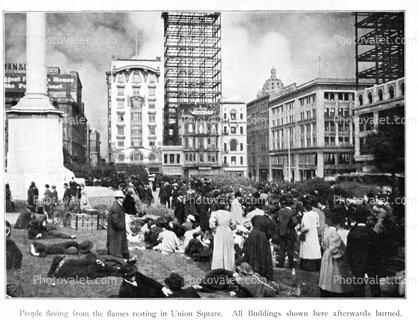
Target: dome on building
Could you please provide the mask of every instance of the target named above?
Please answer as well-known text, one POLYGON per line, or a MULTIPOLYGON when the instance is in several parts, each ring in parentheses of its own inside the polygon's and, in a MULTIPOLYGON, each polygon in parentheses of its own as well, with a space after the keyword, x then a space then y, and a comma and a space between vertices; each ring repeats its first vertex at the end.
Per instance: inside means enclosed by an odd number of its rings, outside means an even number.
MULTIPOLYGON (((276 70, 273 66, 271 70, 271 75, 269 79, 266 80, 261 91, 261 95, 272 94, 277 93, 283 90, 284 86, 281 80, 277 78, 276 71, 276 70)), ((256 95, 259 96, 259 94, 256 95)))

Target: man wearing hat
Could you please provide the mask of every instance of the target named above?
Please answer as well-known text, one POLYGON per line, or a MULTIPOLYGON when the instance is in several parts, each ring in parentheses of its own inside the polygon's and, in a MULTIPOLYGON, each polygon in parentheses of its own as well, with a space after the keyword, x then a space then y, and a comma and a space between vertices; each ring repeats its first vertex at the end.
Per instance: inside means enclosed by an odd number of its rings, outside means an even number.
POLYGON ((186 232, 187 231, 192 230, 194 227, 194 223, 195 225, 196 220, 195 216, 191 214, 189 214, 186 218, 186 222, 182 224, 186 232))
POLYGON ((125 217, 125 212, 123 208, 123 201, 125 197, 122 191, 117 190, 114 195, 115 201, 111 208, 109 212, 108 220, 107 237, 107 246, 108 254, 122 257, 129 260, 129 254, 127 237, 125 217))
POLYGON ((146 276, 138 271, 135 265, 130 264, 126 264, 120 268, 119 272, 119 276, 123 277, 123 281, 120 287, 118 297, 121 298, 166 298, 173 293, 161 284, 155 280, 146 276))
POLYGON ((78 246, 79 248, 79 244, 75 241, 68 241, 68 242, 46 245, 42 243, 36 242, 35 242, 31 245, 31 249, 30 252, 33 256, 38 257, 46 257, 47 255, 66 254, 73 255, 77 255, 79 251, 78 246))
POLYGON ((52 194, 51 190, 48 189, 50 188, 49 184, 45 184, 45 189, 43 201, 44 211, 46 214, 48 218, 48 222, 51 221, 52 221, 52 216, 51 207, 53 202, 52 197, 53 197, 52 194))
POLYGON ((172 292, 172 294, 168 297, 173 298, 200 298, 200 296, 197 292, 195 287, 189 287, 185 289, 181 289, 185 284, 184 278, 177 273, 173 272, 171 272, 169 277, 164 280, 164 282, 167 286, 172 292))
POLYGON ((31 239, 35 239, 51 237, 59 238, 64 239, 74 239, 77 237, 74 235, 70 235, 60 232, 56 231, 56 227, 48 227, 46 223, 46 221, 40 222, 40 221, 36 219, 32 219, 29 223, 28 231, 28 238, 31 239))

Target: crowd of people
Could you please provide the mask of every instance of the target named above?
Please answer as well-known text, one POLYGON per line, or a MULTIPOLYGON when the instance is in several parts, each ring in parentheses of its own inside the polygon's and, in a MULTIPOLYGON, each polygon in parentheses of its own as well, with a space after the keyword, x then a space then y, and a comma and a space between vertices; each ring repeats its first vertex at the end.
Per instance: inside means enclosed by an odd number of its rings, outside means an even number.
MULTIPOLYGON (((229 289, 240 296, 266 297, 273 296, 301 296, 300 286, 291 287, 277 281, 274 268, 289 269, 294 276, 297 269, 319 272, 318 288, 322 297, 365 297, 367 280, 369 281, 371 296, 380 296, 379 279, 386 276, 385 263, 390 254, 394 233, 402 219, 394 210, 386 195, 368 196, 362 204, 341 201, 334 203, 320 196, 317 191, 303 195, 290 188, 280 190, 270 184, 260 185, 256 192, 244 189, 219 188, 209 179, 192 178, 188 180, 162 181, 158 195, 160 204, 172 210, 175 215, 156 218, 148 217, 141 204, 151 205, 154 201, 152 184, 143 184, 139 181, 130 182, 114 192, 114 202, 108 210, 106 252, 100 256, 92 252, 93 245, 90 241, 75 242, 76 236, 59 232, 53 224, 52 214, 58 202, 55 186, 46 185, 43 197, 39 203, 39 192, 34 182, 29 186, 26 211, 20 215, 14 228, 27 229, 28 238, 36 240, 31 246, 31 255, 39 257, 55 255, 48 276, 62 277, 87 276, 92 278, 106 276, 119 276, 124 279, 118 297, 199 297, 198 292, 229 289), (137 249, 149 249, 163 253, 180 252, 196 261, 210 262, 210 270, 199 285, 183 291, 184 281, 181 276, 170 276, 168 284, 177 279, 175 289, 163 285, 138 272, 135 257, 131 257, 128 243, 131 239, 142 242, 146 245, 137 249), (139 232, 133 232, 128 224, 132 217, 137 217, 143 222, 139 232), (64 238, 72 241, 50 245, 43 244, 38 240, 46 238, 64 238), (80 254, 80 259, 65 259, 64 254, 80 254), (222 286, 207 280, 226 281, 222 286)), ((82 211, 83 207, 90 207, 86 189, 72 180, 65 188, 63 200, 65 212, 82 211)))

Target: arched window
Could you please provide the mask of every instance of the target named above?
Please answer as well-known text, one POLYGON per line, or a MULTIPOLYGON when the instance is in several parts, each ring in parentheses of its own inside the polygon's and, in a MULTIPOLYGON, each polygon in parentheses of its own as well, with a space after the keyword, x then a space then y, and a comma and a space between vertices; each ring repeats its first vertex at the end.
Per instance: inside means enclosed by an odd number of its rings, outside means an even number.
POLYGON ((405 93, 405 90, 404 83, 401 83, 401 90, 403 97, 405 93))
POLYGON ((154 162, 156 159, 155 154, 150 154, 149 156, 149 160, 150 162, 154 162))
POLYGON ((156 83, 156 78, 154 74, 150 74, 149 77, 149 83, 154 84, 152 83, 156 83))
POLYGON ((133 78, 132 82, 135 83, 140 83, 141 81, 140 73, 137 71, 133 73, 133 78))
POLYGON ((122 153, 121 152, 118 156, 118 161, 121 162, 125 161, 125 155, 122 153))
POLYGON ((372 93, 370 91, 368 94, 368 101, 370 105, 373 101, 372 93))
POLYGON ((389 89, 389 93, 390 99, 393 99, 395 95, 394 94, 394 90, 393 86, 390 86, 389 89))
POLYGON ((199 157, 199 161, 202 163, 204 163, 204 154, 202 153, 200 153, 199 157))
POLYGON ((383 101, 383 93, 382 89, 379 89, 378 93, 379 101, 383 101))
POLYGON ((141 153, 135 152, 137 153, 132 154, 131 157, 131 161, 142 161, 143 159, 143 157, 141 153))
POLYGON ((237 145, 238 145, 237 141, 233 139, 232 141, 231 139, 230 146, 230 151, 237 151, 237 145))
POLYGON ((362 106, 363 104, 363 96, 361 95, 359 95, 359 105, 362 106))

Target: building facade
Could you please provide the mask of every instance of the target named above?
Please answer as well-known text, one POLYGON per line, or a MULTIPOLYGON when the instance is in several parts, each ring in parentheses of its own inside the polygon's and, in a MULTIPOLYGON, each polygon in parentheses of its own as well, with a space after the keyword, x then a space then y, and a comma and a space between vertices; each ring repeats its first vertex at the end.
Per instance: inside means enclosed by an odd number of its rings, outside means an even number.
POLYGON ((356 100, 354 108, 355 139, 355 159, 357 163, 357 170, 364 172, 372 171, 373 167, 371 163, 373 156, 368 153, 367 144, 367 138, 377 127, 380 122, 394 122, 395 117, 403 118, 405 114, 405 79, 401 78, 396 80, 366 88, 356 93, 356 100))
MULTIPOLYGON (((88 151, 87 147, 88 141, 87 119, 85 115, 85 108, 82 99, 82 84, 78 72, 74 71, 66 72, 61 73, 60 69, 55 67, 48 68, 47 80, 48 94, 50 97, 53 105, 64 113, 63 122, 63 143, 64 165, 68 167, 71 163, 88 164, 88 151)), ((17 104, 24 95, 26 88, 26 73, 23 69, 21 72, 6 72, 5 77, 5 106, 6 110, 17 104)), ((8 149, 7 120, 7 113, 6 116, 6 154, 8 149)))
POLYGON ((355 142, 353 120, 353 110, 355 105, 356 79, 316 79, 299 86, 293 85, 271 99, 269 103, 269 114, 270 139, 269 143, 270 155, 270 175, 273 180, 299 181, 318 177, 331 179, 337 174, 357 171, 354 156, 354 146, 355 142))
POLYGON ((222 169, 227 175, 243 176, 247 176, 247 128, 246 105, 242 102, 220 100, 220 114, 222 122, 221 127, 222 134, 220 137, 220 141, 222 169))
POLYGON ((192 176, 208 176, 222 174, 221 168, 220 151, 220 132, 221 120, 219 116, 219 104, 200 105, 190 104, 184 104, 179 107, 179 113, 178 117, 179 123, 179 135, 183 152, 183 157, 179 157, 183 165, 183 176, 187 177, 192 176))
POLYGON ((248 103, 247 104, 247 151, 248 173, 249 178, 258 181, 264 181, 269 180, 269 152, 268 148, 269 132, 269 112, 268 108, 269 102, 269 95, 264 95, 248 103))
POLYGON ((163 98, 164 90, 160 72, 162 65, 160 57, 153 59, 142 59, 136 55, 130 59, 118 59, 111 62, 111 71, 106 73, 108 92, 108 142, 109 160, 121 168, 131 165, 142 164, 148 167, 151 173, 161 173, 161 154, 163 123, 163 98))
POLYGON ((97 166, 101 163, 100 148, 100 143, 101 145, 100 138, 100 134, 97 130, 93 129, 89 129, 89 141, 88 145, 89 149, 89 164, 93 166, 97 166))

